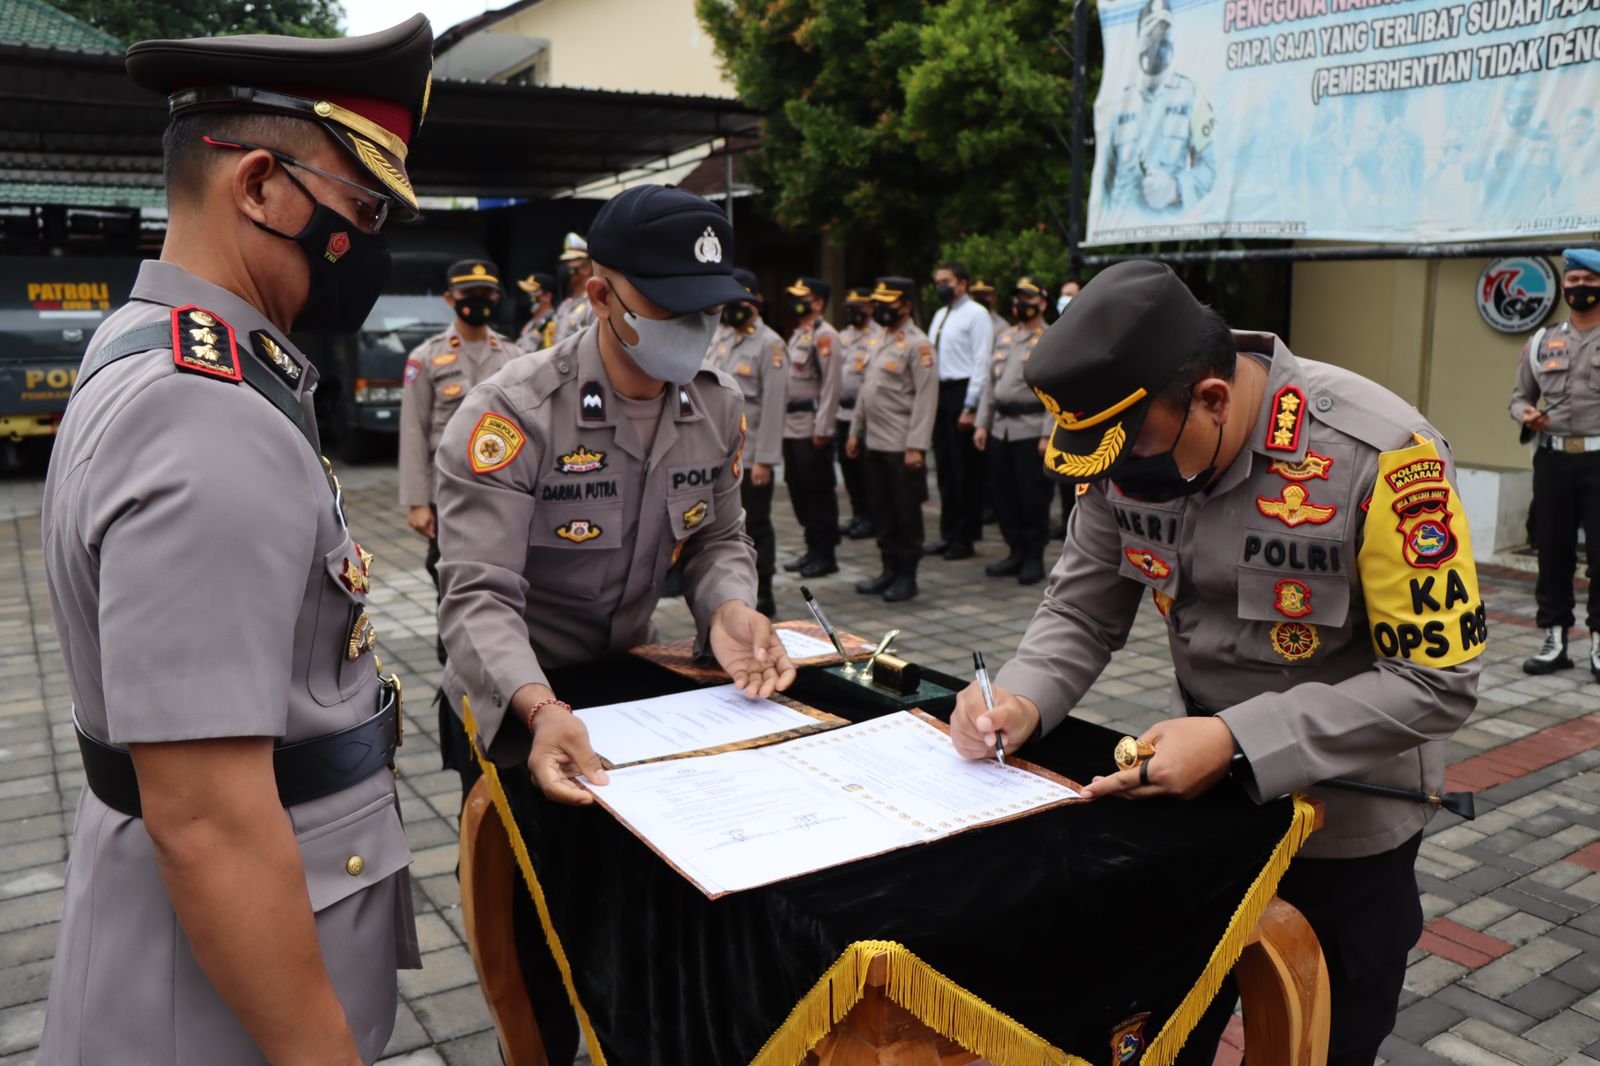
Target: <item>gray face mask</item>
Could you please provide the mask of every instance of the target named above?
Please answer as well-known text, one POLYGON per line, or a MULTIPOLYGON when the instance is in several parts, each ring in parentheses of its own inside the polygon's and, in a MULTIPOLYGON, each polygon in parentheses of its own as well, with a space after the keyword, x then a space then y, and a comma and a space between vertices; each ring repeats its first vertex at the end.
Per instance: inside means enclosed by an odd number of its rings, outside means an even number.
POLYGON ((639 338, 632 344, 625 340, 609 318, 608 323, 618 341, 642 371, 652 378, 675 385, 684 385, 691 381, 701 367, 720 317, 716 314, 693 312, 672 319, 660 320, 645 318, 630 311, 614 288, 610 291, 624 311, 623 318, 639 338))

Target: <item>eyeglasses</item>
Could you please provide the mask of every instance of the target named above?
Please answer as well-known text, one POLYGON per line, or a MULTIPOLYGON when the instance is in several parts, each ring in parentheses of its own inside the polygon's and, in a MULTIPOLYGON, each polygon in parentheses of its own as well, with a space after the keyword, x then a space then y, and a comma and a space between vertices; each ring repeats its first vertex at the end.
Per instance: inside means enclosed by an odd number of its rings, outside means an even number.
POLYGON ((205 135, 202 140, 210 146, 228 149, 265 151, 281 164, 304 170, 360 192, 373 199, 369 201, 352 197, 351 202, 355 205, 358 224, 367 231, 374 234, 378 233, 387 220, 392 202, 387 195, 332 173, 304 163, 277 149, 247 142, 232 142, 218 140, 205 135))

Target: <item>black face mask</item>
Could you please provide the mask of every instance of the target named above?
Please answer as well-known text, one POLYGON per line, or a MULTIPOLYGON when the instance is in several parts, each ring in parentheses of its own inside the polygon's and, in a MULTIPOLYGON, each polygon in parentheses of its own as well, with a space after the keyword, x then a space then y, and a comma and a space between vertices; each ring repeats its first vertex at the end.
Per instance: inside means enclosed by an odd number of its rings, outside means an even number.
POLYGON ((807 301, 798 299, 791 302, 789 309, 793 316, 797 318, 804 318, 811 310, 811 304, 807 301))
POLYGON ((459 297, 455 300, 454 309, 457 316, 463 323, 472 326, 480 326, 489 323, 494 313, 497 304, 492 298, 483 296, 459 297))
POLYGON ((744 326, 751 317, 753 310, 748 304, 737 303, 726 306, 722 313, 722 321, 730 326, 737 328, 744 326))
POLYGON ((1013 317, 1023 322, 1031 321, 1041 313, 1041 309, 1032 303, 1014 302, 1011 309, 1013 317))
POLYGON ((899 321, 900 315, 898 309, 893 305, 878 304, 873 308, 872 315, 875 322, 886 327, 891 327, 899 321))
POLYGON ((947 305, 953 302, 955 295, 955 291, 953 286, 941 284, 936 286, 935 293, 938 300, 941 304, 947 305))
POLYGON ((863 307, 852 306, 846 309, 847 318, 851 326, 858 328, 865 325, 870 316, 868 310, 863 307))
POLYGON ((366 234, 355 224, 316 199, 286 168, 283 172, 315 206, 311 217, 299 233, 289 235, 258 222, 254 223, 263 231, 298 244, 310 268, 307 300, 291 326, 292 331, 351 333, 358 331, 384 288, 390 270, 391 258, 386 239, 380 235, 366 234))
POLYGON ((1222 430, 1219 425, 1216 445, 1209 466, 1191 477, 1183 476, 1174 455, 1186 427, 1189 410, 1186 406, 1183 422, 1171 448, 1159 455, 1143 458, 1134 458, 1125 463, 1111 480, 1122 493, 1140 501, 1156 503, 1167 502, 1197 493, 1208 487, 1216 473, 1216 460, 1220 450, 1222 430))
POLYGON ((1585 312, 1595 309, 1600 304, 1600 286, 1592 285, 1573 285, 1564 287, 1563 296, 1565 301, 1574 311, 1585 312))

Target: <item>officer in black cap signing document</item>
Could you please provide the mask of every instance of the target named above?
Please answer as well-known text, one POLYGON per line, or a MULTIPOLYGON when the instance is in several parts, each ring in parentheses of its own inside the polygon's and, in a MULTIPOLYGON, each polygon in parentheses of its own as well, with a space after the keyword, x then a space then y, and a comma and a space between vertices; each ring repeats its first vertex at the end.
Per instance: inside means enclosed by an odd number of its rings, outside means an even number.
MULTIPOLYGON (((1414 868, 1423 829, 1436 809, 1419 794, 1443 787, 1445 743, 1474 710, 1485 637, 1484 611, 1448 445, 1415 409, 1383 388, 1342 369, 1297 358, 1272 334, 1233 332, 1162 264, 1132 260, 1098 274, 1038 342, 1024 375, 1053 420, 1043 464, 1056 477, 1090 486, 1072 510, 1066 544, 1016 656, 996 677, 992 712, 974 687, 961 692, 952 724, 955 747, 969 757, 993 757, 998 734, 1009 751, 1062 721, 1121 646, 1146 594, 1166 623, 1176 676, 1167 719, 1144 734, 1155 755, 1134 767, 1093 780, 1089 797, 1193 797, 1232 774, 1258 803, 1302 791, 1325 805, 1326 816, 1279 885, 1279 895, 1302 910, 1321 941, 1331 978, 1330 1066, 1370 1066, 1394 1021, 1407 958, 1423 926, 1414 868), (1333 777, 1418 792, 1415 801, 1317 786, 1333 777)), ((1234 1000, 1231 985, 1186 1047, 1183 1062, 1210 1063, 1234 1000)))
POLYGON ((39 1062, 51 1066, 375 1062, 396 1020, 396 967, 418 967, 406 846, 391 770, 401 722, 395 682, 378 678, 367 606, 374 561, 347 529, 338 483, 320 458, 312 398, 317 373, 289 340, 291 330, 356 331, 386 282, 386 220, 416 215, 405 157, 425 114, 433 36, 420 14, 387 32, 339 41, 257 36, 136 43, 127 58, 134 82, 170 95, 164 146, 170 222, 160 261, 143 263, 129 305, 111 314, 91 342, 58 436, 46 484, 42 528, 52 610, 63 649, 87 783, 78 810, 39 1062))

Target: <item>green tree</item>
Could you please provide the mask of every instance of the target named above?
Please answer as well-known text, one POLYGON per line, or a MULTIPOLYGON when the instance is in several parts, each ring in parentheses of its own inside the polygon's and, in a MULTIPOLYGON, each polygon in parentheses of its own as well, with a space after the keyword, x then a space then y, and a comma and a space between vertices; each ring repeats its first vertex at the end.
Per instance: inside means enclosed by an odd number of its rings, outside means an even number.
POLYGON ((339 0, 166 0, 160 4, 149 0, 52 0, 55 6, 85 22, 129 43, 145 39, 252 33, 283 34, 304 37, 340 37, 344 10, 339 0))
POLYGON ((1065 218, 1069 160, 1062 138, 1070 105, 1070 62, 1050 37, 1065 8, 1055 0, 953 0, 937 5, 915 0, 697 0, 697 11, 743 101, 767 115, 762 147, 751 164, 780 224, 881 248, 885 268, 925 276, 942 251, 967 251, 974 267, 1000 283, 1065 262, 1065 240, 1055 218, 1065 218), (1042 267, 1018 260, 1024 255, 1049 260, 1042 267))

